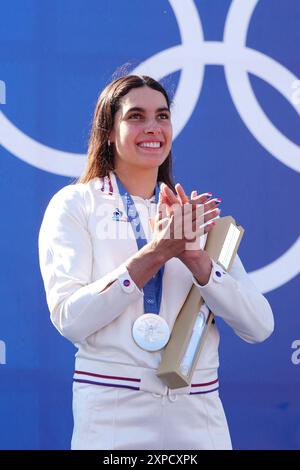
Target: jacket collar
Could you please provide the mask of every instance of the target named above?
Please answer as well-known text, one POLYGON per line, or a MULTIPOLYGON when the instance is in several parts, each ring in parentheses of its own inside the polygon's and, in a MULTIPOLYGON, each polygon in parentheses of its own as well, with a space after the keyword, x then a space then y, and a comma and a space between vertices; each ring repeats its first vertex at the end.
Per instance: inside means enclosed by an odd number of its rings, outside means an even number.
MULTIPOLYGON (((100 178, 100 189, 102 193, 102 194, 116 197, 117 196, 119 195, 119 191, 117 182, 116 178, 116 174, 112 171, 110 171, 108 176, 104 177, 105 178, 100 178)), ((133 196, 131 197, 135 200, 139 200, 143 201, 144 199, 141 197, 137 196, 133 196)), ((155 200, 155 196, 150 197, 150 201, 155 200)), ((159 181, 159 185, 161 184, 159 181)))

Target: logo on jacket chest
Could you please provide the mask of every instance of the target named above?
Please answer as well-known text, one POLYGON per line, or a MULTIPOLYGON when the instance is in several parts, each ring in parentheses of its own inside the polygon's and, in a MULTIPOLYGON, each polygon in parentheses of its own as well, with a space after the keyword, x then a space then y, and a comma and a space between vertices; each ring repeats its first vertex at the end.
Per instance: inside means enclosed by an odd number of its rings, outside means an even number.
POLYGON ((128 222, 128 217, 118 208, 117 208, 113 211, 112 220, 119 222, 128 222))

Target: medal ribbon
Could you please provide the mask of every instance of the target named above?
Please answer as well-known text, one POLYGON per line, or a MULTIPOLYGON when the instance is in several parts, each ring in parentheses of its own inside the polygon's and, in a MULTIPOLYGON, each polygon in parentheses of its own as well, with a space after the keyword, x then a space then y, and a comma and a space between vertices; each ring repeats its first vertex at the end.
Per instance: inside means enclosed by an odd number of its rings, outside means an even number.
MULTIPOLYGON (((135 237, 138 249, 139 250, 148 243, 141 223, 139 215, 131 195, 127 192, 119 178, 116 175, 116 179, 120 195, 121 195, 128 220, 131 224, 135 237)), ((159 314, 162 294, 162 284, 164 269, 163 265, 158 272, 143 286, 144 298, 144 313, 150 313, 159 314)), ((159 188, 157 183, 155 190, 155 202, 158 203, 158 198, 159 188)))

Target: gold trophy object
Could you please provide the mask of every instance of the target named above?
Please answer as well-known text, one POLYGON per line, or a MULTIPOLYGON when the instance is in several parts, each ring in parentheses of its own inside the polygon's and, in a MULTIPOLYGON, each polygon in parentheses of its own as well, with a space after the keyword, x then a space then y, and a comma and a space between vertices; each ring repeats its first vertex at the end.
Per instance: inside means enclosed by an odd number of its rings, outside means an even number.
MULTIPOLYGON (((162 359, 156 375, 171 389, 186 387, 190 385, 193 373, 198 362, 203 345, 208 332, 214 318, 214 314, 207 307, 199 293, 197 287, 193 285, 180 311, 173 328, 170 339, 163 352, 162 359)), ((237 224, 232 216, 227 216, 216 219, 216 224, 208 234, 205 246, 205 250, 216 263, 225 271, 229 271, 234 259, 244 233, 244 228, 237 224)))

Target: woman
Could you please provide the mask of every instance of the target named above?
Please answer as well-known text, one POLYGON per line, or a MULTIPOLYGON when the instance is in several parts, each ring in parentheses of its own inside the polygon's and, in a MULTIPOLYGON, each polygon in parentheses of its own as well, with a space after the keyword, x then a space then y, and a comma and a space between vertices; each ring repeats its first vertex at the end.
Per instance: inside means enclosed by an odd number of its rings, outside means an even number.
POLYGON ((160 84, 149 77, 129 75, 115 80, 101 93, 96 107, 89 145, 87 168, 79 183, 65 187, 52 198, 44 216, 39 239, 40 264, 52 321, 58 330, 77 346, 73 391, 74 429, 71 449, 231 449, 231 442, 218 390, 218 347, 219 337, 216 324, 212 325, 201 356, 201 364, 196 368, 191 387, 175 390, 168 389, 156 375, 164 345, 187 294, 194 283, 211 310, 226 321, 242 339, 252 343, 262 341, 270 335, 273 329, 272 311, 267 301, 253 285, 237 256, 230 273, 216 276, 217 265, 203 250, 205 239, 220 211, 217 207, 220 201, 207 192, 199 196, 194 191, 189 199, 181 186, 173 184, 171 170, 172 129, 169 98, 160 84), (198 228, 198 208, 204 205, 204 232, 198 228), (162 342, 154 342, 156 323, 164 330, 162 342), (193 223, 187 224, 186 208, 193 223), (194 249, 187 249, 192 240, 194 249), (154 322, 147 326, 146 318, 154 322))

